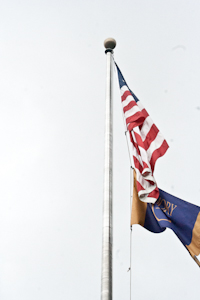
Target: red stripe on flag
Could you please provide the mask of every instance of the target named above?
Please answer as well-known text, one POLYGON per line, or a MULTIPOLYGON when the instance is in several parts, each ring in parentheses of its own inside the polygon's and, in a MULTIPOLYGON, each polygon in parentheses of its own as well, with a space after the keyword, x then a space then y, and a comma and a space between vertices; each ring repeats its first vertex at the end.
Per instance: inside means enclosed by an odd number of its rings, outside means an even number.
POLYGON ((159 131, 155 124, 154 123, 146 136, 144 143, 146 151, 148 149, 150 145, 155 139, 159 131))
MULTIPOLYGON (((148 194, 147 198, 153 198, 158 199, 159 195, 159 191, 157 187, 153 190, 153 191, 148 194)), ((138 192, 141 191, 145 190, 142 186, 138 180, 137 183, 137 188, 138 192)))
MULTIPOLYGON (((144 177, 145 180, 145 175, 147 175, 151 172, 149 171, 148 170, 150 170, 149 166, 143 161, 142 162, 143 165, 141 165, 141 164, 136 156, 133 155, 133 159, 134 163, 136 169, 139 170, 140 174, 144 177), (145 168, 146 169, 149 169, 145 171, 147 172, 144 172, 145 168)), ((150 180, 146 180, 152 185, 153 185, 155 184, 156 183, 150 180)))
POLYGON ((157 187, 150 193, 149 193, 148 197, 149 197, 153 198, 158 199, 159 195, 159 191, 157 187))
POLYGON ((137 105, 135 101, 131 101, 128 105, 123 108, 124 113, 131 109, 133 107, 137 105))
POLYGON ((148 168, 149 170, 149 167, 146 162, 143 161, 143 163, 144 169, 148 168))
POLYGON ((128 130, 130 131, 135 127, 136 127, 140 125, 144 122, 144 118, 142 114, 140 113, 142 112, 138 112, 136 113, 132 116, 131 116, 126 119, 126 123, 128 126, 128 130))
MULTIPOLYGON (((149 197, 153 198, 158 199, 159 195, 159 190, 157 186, 153 191, 149 193, 147 197, 149 197)), ((137 183, 137 188, 138 192, 141 191, 145 190, 142 186, 138 180, 137 183)))
POLYGON ((144 190, 144 189, 140 183, 141 182, 137 181, 137 190, 138 192, 142 190, 144 190))
POLYGON ((155 183, 156 182, 146 179, 150 184, 151 185, 153 186, 155 183))
POLYGON ((144 109, 142 109, 142 110, 138 112, 126 119, 126 124, 129 124, 128 129, 129 130, 131 131, 133 128, 139 126, 140 129, 140 131, 146 118, 149 116, 146 110, 144 109), (136 118, 137 116, 137 120, 136 122, 136 118))
POLYGON ((149 116, 148 112, 144 109, 141 110, 141 111, 145 119, 149 116))
POLYGON ((133 145, 133 146, 136 150, 139 156, 141 156, 140 153, 139 147, 138 147, 137 143, 134 142, 131 132, 129 130, 130 140, 133 145))
POLYGON ((137 142, 138 146, 144 148, 145 150, 144 144, 141 137, 138 133, 134 132, 134 135, 137 142))
POLYGON ((148 150, 148 149, 153 141, 154 141, 159 131, 155 124, 154 123, 146 136, 145 140, 143 142, 141 136, 137 133, 135 133, 135 137, 138 144, 138 145, 146 150, 148 150))
POLYGON ((165 153, 169 147, 165 139, 162 144, 159 148, 154 151, 151 157, 150 163, 152 171, 153 174, 154 171, 155 163, 159 157, 162 157, 165 153))
POLYGON ((136 169, 138 169, 141 174, 144 168, 140 163, 138 159, 136 159, 138 158, 133 155, 134 164, 136 169))
POLYGON ((123 95, 121 97, 123 103, 124 99, 125 101, 126 99, 130 94, 131 96, 133 95, 129 92, 131 91, 125 91, 123 95))

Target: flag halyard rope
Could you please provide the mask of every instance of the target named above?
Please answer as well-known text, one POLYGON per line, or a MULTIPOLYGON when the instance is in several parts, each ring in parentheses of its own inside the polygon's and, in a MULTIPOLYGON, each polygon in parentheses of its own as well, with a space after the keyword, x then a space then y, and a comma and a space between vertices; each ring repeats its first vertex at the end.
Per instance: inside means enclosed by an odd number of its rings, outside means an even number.
POLYGON ((132 201, 132 190, 133 174, 133 169, 131 165, 130 170, 130 300, 132 299, 132 291, 131 287, 132 279, 132 232, 131 217, 132 201))

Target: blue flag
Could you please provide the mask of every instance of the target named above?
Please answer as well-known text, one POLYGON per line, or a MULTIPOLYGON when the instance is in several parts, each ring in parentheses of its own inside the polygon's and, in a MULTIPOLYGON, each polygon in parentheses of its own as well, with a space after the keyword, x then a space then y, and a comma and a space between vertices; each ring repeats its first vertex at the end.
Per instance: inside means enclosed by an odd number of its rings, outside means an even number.
POLYGON ((200 267, 200 263, 197 257, 200 253, 200 207, 182 200, 176 197, 171 195, 160 189, 159 190, 159 198, 154 204, 141 202, 138 197, 137 188, 135 183, 136 179, 134 175, 134 186, 132 207, 131 224, 139 224, 148 230, 152 232, 157 233, 163 232, 167 228, 172 229, 179 239, 189 252, 189 253, 200 267))

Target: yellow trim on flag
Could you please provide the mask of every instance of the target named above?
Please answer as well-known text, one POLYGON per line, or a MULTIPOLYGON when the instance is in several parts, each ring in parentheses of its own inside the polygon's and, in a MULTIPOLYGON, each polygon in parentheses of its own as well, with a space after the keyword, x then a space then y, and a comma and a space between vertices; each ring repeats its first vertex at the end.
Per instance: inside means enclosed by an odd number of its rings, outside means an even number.
POLYGON ((139 224, 142 226, 144 226, 145 219, 147 206, 147 203, 140 201, 138 195, 137 188, 137 184, 136 173, 134 169, 134 174, 133 191, 132 203, 131 220, 131 225, 135 224, 139 224))
POLYGON ((192 235, 192 240, 190 244, 186 246, 192 256, 192 257, 197 256, 200 254, 200 213, 199 213, 196 220, 193 230, 192 235))

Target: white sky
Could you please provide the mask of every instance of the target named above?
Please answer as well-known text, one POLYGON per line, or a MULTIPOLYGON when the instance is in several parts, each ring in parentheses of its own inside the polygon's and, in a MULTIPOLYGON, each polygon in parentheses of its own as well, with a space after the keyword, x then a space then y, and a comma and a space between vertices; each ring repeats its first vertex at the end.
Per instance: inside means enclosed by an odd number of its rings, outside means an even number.
MULTIPOLYGON (((142 102, 170 145, 167 154, 157 162, 155 174, 159 187, 176 196, 200 206, 199 159, 200 133, 200 2, 193 0, 162 1, 158 0, 90 1, 8 0, 0 3, 0 183, 0 300, 47 300, 100 299, 101 273, 101 247, 104 151, 104 126, 106 58, 103 45, 104 40, 110 36, 116 38, 115 58, 130 87, 142 102)), ((136 225, 133 229, 132 286, 133 299, 141 300, 152 299, 199 299, 200 270, 172 231, 168 230, 161 234, 153 234, 136 225)), ((113 261, 113 300, 129 299, 129 210, 130 181, 128 152, 124 132, 118 83, 114 75, 114 238, 113 261)))

